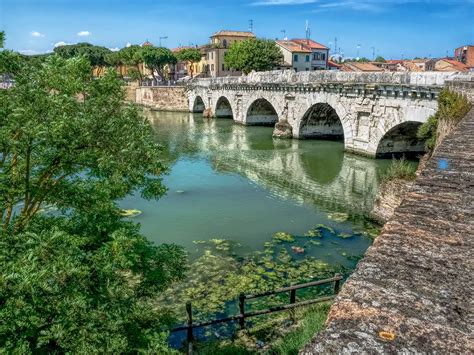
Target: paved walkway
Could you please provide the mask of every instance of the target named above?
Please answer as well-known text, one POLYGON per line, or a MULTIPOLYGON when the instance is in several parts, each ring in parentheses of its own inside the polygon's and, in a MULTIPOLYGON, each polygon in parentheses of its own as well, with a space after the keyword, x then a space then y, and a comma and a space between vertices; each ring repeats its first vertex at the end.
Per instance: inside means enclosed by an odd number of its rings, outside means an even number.
POLYGON ((474 179, 474 108, 453 133, 444 140, 394 215, 344 286, 330 311, 327 329, 314 338, 302 352, 303 354, 364 352, 368 353, 423 352, 434 353, 474 353, 474 179))

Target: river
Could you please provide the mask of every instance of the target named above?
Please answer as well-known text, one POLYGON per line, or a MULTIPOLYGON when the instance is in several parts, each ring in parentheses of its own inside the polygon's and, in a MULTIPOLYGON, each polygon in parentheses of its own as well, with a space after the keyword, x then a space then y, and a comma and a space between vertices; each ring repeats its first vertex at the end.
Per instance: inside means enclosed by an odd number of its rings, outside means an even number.
POLYGON ((142 232, 151 240, 157 243, 175 243, 183 246, 192 254, 197 248, 196 241, 215 238, 232 240, 240 244, 239 253, 243 254, 264 249, 264 243, 270 241, 274 232, 286 232, 296 236, 302 236, 317 225, 326 225, 335 232, 323 239, 317 248, 306 248, 305 253, 329 263, 338 263, 352 269, 373 240, 371 225, 366 217, 370 211, 377 191, 380 177, 390 161, 369 159, 344 152, 342 142, 318 140, 272 140, 272 127, 244 126, 236 124, 230 119, 203 119, 200 114, 154 112, 148 110, 147 114, 153 125, 157 140, 163 147, 163 161, 171 168, 163 181, 170 191, 158 201, 147 201, 137 196, 131 196, 120 202, 123 209, 136 209, 143 212, 133 220, 140 223, 142 232))

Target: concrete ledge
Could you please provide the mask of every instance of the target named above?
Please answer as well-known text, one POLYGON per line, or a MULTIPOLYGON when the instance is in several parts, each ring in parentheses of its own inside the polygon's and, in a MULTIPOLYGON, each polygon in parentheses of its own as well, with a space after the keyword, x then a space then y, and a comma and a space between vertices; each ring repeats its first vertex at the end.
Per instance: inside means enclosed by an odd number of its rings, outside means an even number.
POLYGON ((329 314, 326 330, 318 335, 303 349, 302 354, 330 353, 474 353, 474 238, 474 111, 473 109, 454 131, 443 141, 392 218, 344 285, 329 314))

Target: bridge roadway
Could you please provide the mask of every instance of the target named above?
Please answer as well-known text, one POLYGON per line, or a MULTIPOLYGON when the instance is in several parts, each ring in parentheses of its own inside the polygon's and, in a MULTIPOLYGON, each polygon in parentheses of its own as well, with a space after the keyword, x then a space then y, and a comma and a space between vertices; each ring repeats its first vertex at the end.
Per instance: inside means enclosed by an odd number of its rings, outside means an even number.
POLYGON ((390 221, 385 226, 382 232, 345 284, 330 310, 326 330, 319 334, 302 350, 301 354, 328 353, 447 353, 465 354, 474 353, 474 238, 474 109, 441 144, 390 221))
POLYGON ((444 73, 440 72, 424 73, 351 73, 324 71, 295 73, 291 71, 275 71, 256 73, 236 78, 196 79, 189 84, 187 92, 190 112, 200 112, 207 110, 208 114, 218 117, 232 117, 236 122, 247 125, 273 125, 278 122, 285 122, 289 128, 292 138, 343 138, 346 150, 374 157, 408 153, 421 153, 424 149, 424 143, 416 138, 417 127, 437 111, 437 95, 450 82, 474 82, 474 74, 444 73))

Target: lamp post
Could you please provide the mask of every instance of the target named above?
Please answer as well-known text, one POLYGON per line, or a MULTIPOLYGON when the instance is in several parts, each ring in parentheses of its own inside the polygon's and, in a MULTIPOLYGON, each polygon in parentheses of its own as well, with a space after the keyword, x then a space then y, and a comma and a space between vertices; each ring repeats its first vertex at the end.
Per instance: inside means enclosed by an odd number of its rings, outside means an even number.
POLYGON ((159 37, 159 47, 162 47, 162 40, 167 39, 168 39, 168 36, 161 36, 163 37, 159 37))

